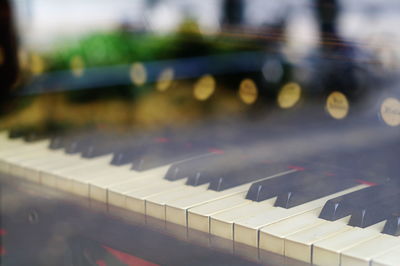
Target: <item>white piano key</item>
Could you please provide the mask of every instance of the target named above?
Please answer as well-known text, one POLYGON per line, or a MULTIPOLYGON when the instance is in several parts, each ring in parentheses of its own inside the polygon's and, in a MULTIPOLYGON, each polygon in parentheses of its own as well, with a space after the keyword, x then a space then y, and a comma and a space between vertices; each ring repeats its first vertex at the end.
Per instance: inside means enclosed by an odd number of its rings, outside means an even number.
POLYGON ((40 176, 41 172, 50 171, 54 169, 59 169, 69 167, 76 164, 76 163, 79 158, 75 157, 66 157, 62 154, 63 155, 57 156, 51 155, 46 158, 42 158, 39 160, 32 160, 23 162, 17 167, 20 175, 25 178, 30 179, 34 178, 36 181, 40 182, 40 176))
POLYGON ((273 204, 277 198, 273 198, 262 202, 255 202, 249 201, 249 204, 241 206, 225 211, 215 214, 210 217, 210 234, 214 235, 232 240, 234 239, 234 229, 233 231, 234 222, 242 218, 251 216, 261 211, 264 212, 273 209, 273 204))
POLYGON ((263 227, 282 220, 304 213, 323 206, 327 200, 345 194, 367 187, 367 185, 360 185, 344 190, 319 199, 300 205, 287 209, 279 207, 275 207, 267 211, 260 212, 259 214, 256 213, 235 221, 235 234, 234 238, 236 242, 256 247, 258 247, 258 230, 263 227))
POLYGON ((14 140, 1 145, 0 153, 0 157, 1 159, 5 159, 10 156, 17 155, 22 155, 38 149, 42 149, 43 150, 49 146, 50 142, 49 140, 45 139, 46 140, 41 140, 36 142, 32 142, 32 143, 22 141, 14 140))
POLYGON ((14 138, 12 139, 7 136, 5 136, 3 135, 0 139, 1 144, 0 147, 0 153, 4 150, 8 150, 9 147, 14 146, 22 145, 28 142, 25 141, 21 138, 14 138))
POLYGON ((107 189, 107 202, 112 205, 123 207, 125 206, 125 198, 128 193, 132 193, 139 190, 147 190, 151 191, 153 187, 160 186, 173 187, 177 184, 182 185, 187 181, 184 179, 176 181, 169 181, 164 178, 169 166, 164 166, 158 168, 152 169, 147 171, 139 172, 137 178, 131 179, 124 181, 115 183, 110 180, 110 182, 103 181, 105 186, 101 187, 94 183, 90 185, 91 189, 96 187, 96 189, 100 190, 107 189))
POLYGON ((196 187, 190 186, 185 185, 174 190, 148 197, 145 200, 145 211, 146 215, 162 220, 166 220, 166 210, 165 206, 167 202, 173 201, 177 199, 183 199, 191 195, 202 194, 206 194, 207 190, 208 184, 196 187))
POLYGON ((236 187, 223 191, 215 191, 209 190, 190 195, 184 198, 176 198, 165 203, 166 221, 180 225, 187 226, 187 213, 188 209, 194 207, 214 201, 218 201, 226 197, 239 194, 243 196, 243 192, 247 192, 250 186, 250 184, 240 186, 236 187))
POLYGON ((64 182, 62 181, 56 181, 59 179, 66 179, 70 180, 69 174, 76 173, 80 175, 85 175, 85 173, 91 174, 94 171, 100 171, 102 167, 107 166, 111 159, 111 155, 107 155, 93 159, 81 158, 78 162, 72 165, 69 165, 62 168, 58 168, 44 171, 40 173, 40 179, 42 184, 48 186, 53 187, 57 187, 57 182, 64 182))
POLYGON ((39 152, 46 150, 48 143, 47 141, 43 141, 32 144, 31 144, 20 142, 22 143, 14 146, 14 144, 10 147, 0 150, 0 168, 4 170, 5 171, 7 171, 11 162, 22 160, 25 158, 33 158, 37 156, 39 152))
POLYGON ((64 166, 73 165, 80 160, 77 157, 65 156, 62 152, 48 151, 41 151, 41 153, 36 155, 31 158, 23 157, 25 158, 14 159, 14 157, 9 160, 8 159, 9 167, 8 173, 26 178, 37 177, 34 179, 38 180, 40 171, 44 171, 47 169, 54 169, 59 168, 64 166))
POLYGON ((326 266, 335 265, 340 265, 340 257, 341 252, 363 242, 376 237, 380 235, 380 231, 372 227, 364 228, 355 227, 350 230, 342 233, 340 233, 326 239, 315 242, 313 246, 313 264, 318 265, 328 265, 326 266))
POLYGON ((136 180, 141 177, 146 176, 139 172, 131 170, 131 165, 126 166, 119 166, 114 170, 111 173, 107 172, 95 177, 96 178, 91 178, 80 183, 76 182, 73 183, 73 189, 74 191, 79 187, 87 186, 88 190, 88 194, 91 199, 96 200, 107 203, 107 188, 118 184, 125 183, 132 180, 136 180))
POLYGON ((108 154, 102 156, 90 159, 81 157, 74 165, 70 165, 64 168, 51 170, 51 173, 54 174, 63 176, 66 175, 87 172, 101 171, 103 168, 101 167, 107 167, 112 159, 112 155, 108 154))
POLYGON ((346 225, 350 217, 343 218, 344 219, 332 222, 330 221, 325 221, 319 224, 312 227, 293 234, 286 237, 284 241, 285 250, 284 252, 286 257, 293 258, 308 263, 312 263, 312 251, 313 243, 320 240, 324 239, 342 232, 346 232, 352 229, 353 227, 346 225))
POLYGON ((296 216, 272 224, 261 228, 259 235, 259 248, 264 250, 282 255, 285 255, 284 244, 285 238, 292 234, 317 225, 321 224, 324 220, 317 218, 322 208, 317 208, 315 209, 296 216))
POLYGON ((125 179, 121 181, 117 180, 113 180, 109 178, 104 177, 100 178, 99 182, 93 181, 89 185, 89 197, 93 199, 108 203, 119 207, 123 207, 125 203, 125 194, 129 192, 137 190, 146 188, 154 184, 158 184, 163 182, 158 176, 144 175, 139 173, 139 174, 130 175, 128 179, 125 179))
MULTIPOLYGON (((130 192, 135 191, 141 188, 147 188, 153 184, 157 184, 161 183, 164 184, 175 183, 177 182, 183 184, 187 180, 179 180, 175 182, 172 182, 165 179, 164 178, 169 166, 165 166, 157 168, 146 171, 140 172, 139 176, 133 180, 128 180, 124 182, 119 182, 115 183, 111 182, 105 182, 104 187, 97 186, 99 190, 107 189, 107 202, 112 205, 119 207, 125 207, 125 198, 126 194, 130 192)), ((97 185, 94 183, 89 186, 91 186, 90 190, 97 185)))
POLYGON ((392 250, 392 249, 400 247, 400 238, 388 235, 381 234, 378 237, 368 240, 348 249, 343 251, 341 255, 341 266, 370 266, 372 259, 380 256, 392 250))
POLYGON ((373 258, 371 266, 395 266, 400 265, 400 247, 397 247, 377 257, 373 258))
POLYGON ((56 164, 59 169, 63 164, 68 165, 74 165, 80 161, 80 158, 77 157, 67 156, 62 153, 58 151, 53 151, 46 148, 41 148, 30 154, 22 154, 11 156, 4 160, 7 164, 8 168, 6 172, 15 175, 38 181, 39 171, 43 171, 46 168, 54 169, 56 164))
MULTIPOLYGON (((83 171, 80 169, 76 169, 67 174, 63 175, 63 178, 58 178, 56 184, 57 188, 76 194, 87 197, 90 195, 89 190, 89 181, 97 178, 106 177, 109 179, 112 179, 117 176, 123 174, 129 173, 130 171, 128 167, 119 168, 119 167, 108 165, 107 164, 102 166, 97 166, 95 170, 87 171, 83 171)), ((130 175, 136 175, 132 170, 130 175)))
POLYGON ((8 139, 9 134, 8 131, 4 130, 1 130, 0 133, 0 141, 2 141, 4 139, 8 139))
POLYGON ((240 192, 240 193, 218 200, 206 203, 196 207, 190 208, 188 211, 188 226, 189 228, 208 233, 210 232, 210 216, 211 216, 220 212, 229 210, 233 208, 242 206, 253 202, 245 199, 247 192, 240 192))
POLYGON ((152 184, 147 187, 130 192, 125 194, 125 205, 127 209, 140 213, 146 214, 146 206, 145 201, 147 198, 162 194, 169 193, 176 193, 187 187, 182 180, 172 182, 168 181, 160 182, 156 184, 152 184))

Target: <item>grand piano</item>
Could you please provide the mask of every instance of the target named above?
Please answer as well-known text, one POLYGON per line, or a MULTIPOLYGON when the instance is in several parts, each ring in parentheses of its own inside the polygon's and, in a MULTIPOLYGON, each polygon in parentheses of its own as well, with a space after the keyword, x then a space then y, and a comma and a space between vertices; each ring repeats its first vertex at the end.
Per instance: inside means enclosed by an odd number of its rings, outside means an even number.
POLYGON ((0 85, 1 90, 0 143, 0 262, 4 265, 348 265, 400 265, 400 171, 398 155, 400 151, 400 100, 397 38, 400 33, 395 27, 398 4, 388 1, 356 1, 317 0, 305 3, 228 0, 220 1, 120 1, 94 3, 77 1, 59 2, 37 1, 5 1, 1 2, 0 85))

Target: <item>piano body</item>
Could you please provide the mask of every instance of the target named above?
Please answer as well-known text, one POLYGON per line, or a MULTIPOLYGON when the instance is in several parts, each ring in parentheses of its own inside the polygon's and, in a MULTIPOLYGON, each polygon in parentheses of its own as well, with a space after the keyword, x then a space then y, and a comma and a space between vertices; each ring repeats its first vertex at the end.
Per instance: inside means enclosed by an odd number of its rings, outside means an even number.
POLYGON ((116 1, 112 5, 102 2, 96 6, 75 1, 62 4, 43 1, 10 1, 0 5, 4 22, 0 46, 1 101, 0 164, 1 201, 0 218, 0 258, 4 265, 347 265, 400 265, 400 203, 399 154, 400 95, 395 45, 374 31, 374 25, 388 26, 397 35, 389 16, 393 3, 358 3, 352 6, 332 0, 316 0, 308 4, 273 4, 263 1, 226 0, 222 1, 116 1), (353 18, 372 23, 358 35, 351 36, 351 27, 359 30, 353 18), (304 18, 314 17, 314 33, 304 28, 304 18))

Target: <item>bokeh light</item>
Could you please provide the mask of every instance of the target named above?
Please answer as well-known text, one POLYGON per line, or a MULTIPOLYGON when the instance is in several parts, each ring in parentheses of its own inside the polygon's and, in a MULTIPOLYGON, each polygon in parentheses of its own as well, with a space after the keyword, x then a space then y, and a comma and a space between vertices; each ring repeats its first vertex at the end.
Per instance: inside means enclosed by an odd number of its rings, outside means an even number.
POLYGON ((147 73, 145 68, 143 64, 141 63, 133 63, 130 69, 130 77, 133 84, 137 86, 140 86, 145 84, 147 79, 147 73))
POLYGON ((301 89, 300 85, 294 82, 290 82, 282 87, 278 95, 277 101, 280 108, 287 109, 291 108, 297 104, 301 97, 301 89))
POLYGON ((157 82, 156 87, 158 91, 162 92, 167 90, 172 84, 174 77, 174 70, 171 68, 165 68, 160 74, 157 79, 157 82))
POLYGON ((216 82, 213 76, 209 75, 204 75, 198 80, 194 86, 194 96, 197 100, 204 101, 211 97, 215 91, 216 86, 216 82))
POLYGON ((326 101, 326 109, 330 116, 336 119, 341 120, 339 119, 344 119, 348 114, 350 106, 349 102, 347 98, 344 94, 340 92, 334 91, 328 97, 326 101))
POLYGON ((250 79, 244 79, 241 83, 239 89, 239 96, 242 101, 246 104, 252 104, 257 100, 258 94, 258 90, 256 85, 254 81, 250 79))
POLYGON ((387 98, 382 102, 380 110, 380 115, 382 119, 386 124, 390 126, 395 127, 400 125, 400 101, 395 98, 389 97, 391 98, 387 98))

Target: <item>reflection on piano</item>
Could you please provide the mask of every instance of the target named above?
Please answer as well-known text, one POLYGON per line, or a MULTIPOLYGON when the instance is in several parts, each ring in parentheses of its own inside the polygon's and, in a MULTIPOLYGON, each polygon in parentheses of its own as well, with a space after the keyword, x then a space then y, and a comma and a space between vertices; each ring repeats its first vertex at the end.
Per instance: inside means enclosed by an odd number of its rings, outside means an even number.
MULTIPOLYGON (((12 228, 13 220, 23 225, 19 217, 32 203, 36 208, 27 211, 27 228, 36 225, 45 236, 46 227, 55 232, 44 245, 47 251, 53 242, 67 246, 66 265, 238 264, 319 265, 399 265, 400 239, 400 185, 398 165, 400 112, 397 67, 376 55, 366 42, 347 41, 339 32, 337 21, 340 12, 336 0, 318 0, 313 3, 321 37, 316 46, 306 53, 304 45, 286 40, 283 19, 294 19, 286 15, 269 28, 249 26, 244 10, 248 2, 227 0, 220 3, 222 23, 211 33, 192 19, 182 22, 175 33, 155 34, 158 29, 138 28, 138 22, 124 22, 115 32, 84 35, 78 42, 40 52, 28 52, 28 63, 21 58, 20 82, 15 86, 13 98, 8 98, 19 110, 6 109, 1 122, 0 145, 0 174, 5 205, 2 215, 7 233, 5 239, 19 231, 12 228), (70 233, 77 229, 83 236, 70 233)), ((143 9, 150 10, 167 8, 156 1, 143 9)), ((8 251, 2 255, 5 262, 19 261, 8 251)))

